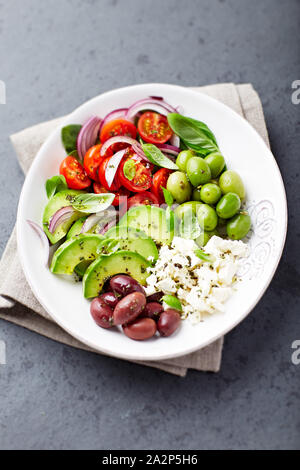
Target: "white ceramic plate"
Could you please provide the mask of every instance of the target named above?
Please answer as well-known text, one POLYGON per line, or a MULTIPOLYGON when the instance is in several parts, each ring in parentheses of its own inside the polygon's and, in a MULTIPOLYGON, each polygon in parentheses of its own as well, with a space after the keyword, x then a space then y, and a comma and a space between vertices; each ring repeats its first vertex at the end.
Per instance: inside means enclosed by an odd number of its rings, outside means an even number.
POLYGON ((249 241, 251 248, 251 254, 244 264, 242 271, 242 279, 236 292, 226 304, 226 313, 213 315, 194 327, 186 320, 178 332, 168 338, 155 338, 142 342, 132 341, 115 329, 105 330, 97 326, 92 319, 89 312, 89 301, 84 299, 81 288, 81 283, 74 283, 52 274, 44 265, 42 259, 42 249, 37 236, 27 224, 26 218, 41 224, 43 210, 47 201, 44 187, 46 179, 58 173, 60 163, 65 156, 60 137, 61 125, 46 141, 38 153, 25 180, 19 203, 17 222, 18 249, 22 265, 27 279, 36 297, 51 316, 60 326, 77 339, 95 349, 116 357, 138 360, 160 360, 183 355, 192 352, 205 346, 226 333, 239 323, 255 306, 267 288, 274 274, 282 253, 286 234, 287 219, 286 196, 280 172, 272 154, 261 138, 247 122, 232 110, 219 102, 203 94, 178 86, 163 84, 145 84, 115 90, 98 96, 82 105, 66 118, 63 125, 74 123, 83 123, 92 115, 103 117, 110 111, 116 108, 127 107, 135 101, 150 95, 159 95, 174 106, 182 105, 185 115, 204 121, 213 131, 229 168, 238 171, 243 179, 247 193, 247 205, 252 216, 253 228, 249 241))

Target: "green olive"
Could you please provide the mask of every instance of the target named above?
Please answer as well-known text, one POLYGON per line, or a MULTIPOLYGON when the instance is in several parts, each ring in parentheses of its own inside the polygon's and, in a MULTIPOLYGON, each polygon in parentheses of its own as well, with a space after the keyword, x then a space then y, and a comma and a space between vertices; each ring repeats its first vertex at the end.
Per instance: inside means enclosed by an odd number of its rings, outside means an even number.
POLYGON ((223 218, 224 219, 228 219, 234 216, 239 210, 241 205, 241 201, 238 195, 234 193, 230 192, 230 193, 225 194, 219 201, 216 207, 216 211, 219 217, 223 218))
POLYGON ((195 156, 194 152, 191 150, 182 150, 178 155, 176 160, 176 164, 181 171, 185 172, 188 160, 192 157, 195 156))
POLYGON ((210 206, 207 204, 202 204, 199 208, 197 212, 198 221, 201 228, 205 231, 211 231, 215 229, 217 225, 218 221, 218 217, 215 210, 210 206))
POLYGON ((230 239, 235 240, 239 240, 245 237, 249 231, 251 227, 251 220, 249 215, 240 213, 240 214, 235 215, 233 218, 228 221, 227 226, 227 233, 230 239))
POLYGON ((181 203, 185 202, 191 198, 192 188, 185 173, 178 171, 170 174, 167 183, 167 188, 171 193, 176 202, 181 203))
POLYGON ((218 230, 214 230, 209 232, 207 231, 202 231, 200 235, 195 241, 199 247, 204 247, 212 236, 217 235, 215 236, 219 236, 219 233, 216 231, 218 230))
POLYGON ((187 163, 186 168, 187 175, 190 181, 193 186, 199 186, 200 184, 204 184, 211 180, 211 174, 210 169, 208 165, 205 160, 200 157, 195 156, 189 159, 187 163))
POLYGON ((211 178, 215 178, 220 174, 223 169, 225 165, 225 160, 223 156, 223 155, 218 152, 215 152, 210 154, 205 157, 205 160, 209 166, 211 171, 211 178))
POLYGON ((192 196, 193 200, 197 201, 201 201, 201 195, 200 197, 201 190, 201 186, 198 187, 193 189, 192 196))
POLYGON ((197 201, 190 201, 182 204, 177 207, 174 212, 175 212, 175 214, 178 219, 182 219, 186 214, 190 212, 195 215, 196 215, 198 209, 202 204, 201 202, 197 201))
POLYGON ((210 204, 216 204, 219 200, 221 198, 222 194, 220 187, 218 185, 210 183, 206 183, 208 184, 203 185, 200 191, 201 200, 205 203, 210 204))
POLYGON ((244 199, 245 195, 245 190, 243 182, 239 174, 236 172, 232 170, 228 170, 221 174, 219 181, 219 185, 223 194, 229 193, 235 193, 239 196, 241 200, 244 199))

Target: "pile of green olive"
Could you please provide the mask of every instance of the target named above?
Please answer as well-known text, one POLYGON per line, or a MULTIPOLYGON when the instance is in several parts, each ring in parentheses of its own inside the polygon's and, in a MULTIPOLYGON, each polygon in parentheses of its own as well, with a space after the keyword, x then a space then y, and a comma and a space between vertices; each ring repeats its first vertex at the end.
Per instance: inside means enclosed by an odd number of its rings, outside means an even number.
POLYGON ((174 212, 179 220, 191 215, 196 218, 201 229, 201 233, 196 240, 199 245, 204 246, 212 235, 220 234, 219 228, 226 226, 227 236, 234 241, 244 238, 250 230, 251 224, 250 216, 245 211, 241 211, 241 204, 245 197, 245 188, 241 178, 237 172, 225 169, 225 161, 223 155, 217 152, 209 154, 204 158, 198 156, 191 150, 184 150, 178 154, 176 162, 179 170, 170 174, 167 183, 167 188, 171 193, 175 201, 180 204, 174 212))

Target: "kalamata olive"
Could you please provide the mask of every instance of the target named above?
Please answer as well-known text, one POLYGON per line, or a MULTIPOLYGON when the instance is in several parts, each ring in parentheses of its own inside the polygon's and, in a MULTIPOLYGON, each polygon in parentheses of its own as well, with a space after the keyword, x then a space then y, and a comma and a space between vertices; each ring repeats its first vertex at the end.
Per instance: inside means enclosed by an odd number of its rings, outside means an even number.
POLYGON ((144 294, 145 292, 142 286, 136 280, 131 277, 127 275, 121 274, 113 276, 110 280, 110 289, 120 295, 125 296, 133 292, 140 292, 144 294))
POLYGON ((147 296, 147 302, 159 302, 163 296, 164 294, 164 293, 160 291, 161 292, 157 292, 151 295, 147 296))
POLYGON ((155 320, 158 320, 159 315, 163 310, 163 308, 161 304, 157 302, 151 302, 147 303, 143 311, 142 312, 142 317, 146 317, 151 318, 155 320))
POLYGON ((126 323, 132 322, 136 318, 137 318, 143 310, 146 304, 146 298, 144 294, 140 292, 133 292, 124 297, 119 301, 114 310, 113 315, 114 325, 122 325, 126 323))
POLYGON ((129 324, 130 325, 123 326, 123 330, 126 336, 134 340, 145 340, 150 338, 155 335, 157 329, 156 324, 154 320, 150 318, 140 318, 129 324))
POLYGON ((113 310, 100 298, 98 297, 93 299, 90 306, 90 312, 94 320, 97 324, 103 328, 109 328, 113 326, 113 310))
POLYGON ((100 299, 104 301, 107 305, 113 309, 115 308, 120 299, 115 293, 111 292, 105 292, 99 296, 100 299))
POLYGON ((163 312, 160 315, 157 326, 158 330, 162 337, 163 336, 169 336, 174 333, 179 326, 180 322, 181 322, 181 318, 179 313, 178 310, 172 309, 168 309, 163 312))

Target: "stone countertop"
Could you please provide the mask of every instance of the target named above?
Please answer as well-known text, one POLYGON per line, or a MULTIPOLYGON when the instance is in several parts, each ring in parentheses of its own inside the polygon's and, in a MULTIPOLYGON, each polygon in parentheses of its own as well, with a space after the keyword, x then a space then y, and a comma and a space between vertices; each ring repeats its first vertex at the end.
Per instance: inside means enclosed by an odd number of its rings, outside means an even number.
POLYGON ((23 177, 8 138, 10 134, 33 124, 65 114, 93 96, 116 87, 145 82, 167 82, 189 86, 196 86, 219 82, 252 82, 262 99, 273 152, 283 175, 289 202, 289 230, 284 254, 277 272, 266 294, 246 320, 226 336, 222 368, 219 374, 189 371, 186 378, 178 378, 159 371, 66 347, 19 327, 0 320, 0 339, 6 343, 8 364, 0 366, 0 449, 229 449, 300 449, 299 379, 300 367, 291 363, 292 342, 300 338, 299 197, 299 105, 291 104, 292 82, 300 78, 299 55, 300 1, 263 0, 190 0, 186 2, 179 0, 94 0, 52 0, 46 3, 35 0, 0 0, 0 77, 7 85, 7 104, 0 106, 0 166, 1 195, 0 248, 2 253, 14 224, 23 177))

